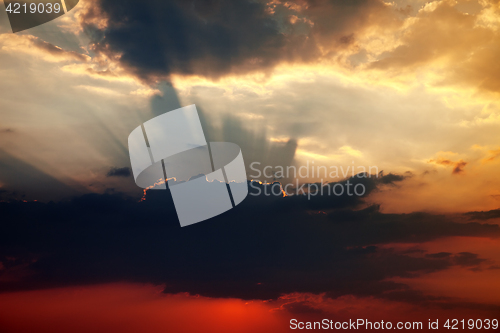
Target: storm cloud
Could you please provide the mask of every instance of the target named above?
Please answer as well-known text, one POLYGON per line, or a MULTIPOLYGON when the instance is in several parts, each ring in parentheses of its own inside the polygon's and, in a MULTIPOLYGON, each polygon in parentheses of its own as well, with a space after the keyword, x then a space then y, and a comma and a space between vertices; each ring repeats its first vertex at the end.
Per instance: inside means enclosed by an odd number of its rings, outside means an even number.
MULTIPOLYGON (((147 191, 146 200, 142 201, 119 194, 87 194, 68 201, 44 203, 34 202, 0 202, 3 219, 0 232, 0 256, 2 264, 0 289, 4 291, 45 287, 123 281, 165 284, 165 293, 185 292, 214 297, 236 297, 246 299, 275 299, 284 294, 296 292, 325 293, 333 298, 343 295, 372 296, 389 299, 406 297, 410 302, 414 293, 407 285, 386 281, 392 277, 412 278, 422 274, 444 270, 457 265, 472 269, 480 267, 485 260, 474 253, 429 254, 412 251, 402 251, 381 245, 395 243, 419 243, 443 237, 456 236, 499 238, 500 232, 498 225, 473 222, 461 223, 444 216, 425 213, 403 214, 383 214, 377 205, 365 207, 363 197, 315 197, 299 196, 289 197, 256 195, 254 185, 247 199, 234 209, 212 219, 184 228, 179 227, 173 203, 168 191, 147 191)), ((362 182, 371 191, 375 191, 380 180, 361 178, 353 181, 362 182)))
POLYGON ((121 66, 143 79, 160 79, 172 74, 197 75, 216 78, 229 74, 238 74, 256 71, 268 71, 281 62, 307 62, 320 59, 323 55, 350 46, 355 40, 355 33, 361 32, 368 26, 380 24, 392 24, 394 20, 388 6, 381 1, 301 1, 281 2, 212 0, 208 1, 154 0, 144 1, 94 0, 81 17, 81 23, 91 40, 93 50, 119 62, 121 66))
POLYGON ((130 177, 131 175, 131 171, 129 167, 125 167, 117 168, 119 167, 114 167, 110 169, 106 175, 108 177, 130 177))

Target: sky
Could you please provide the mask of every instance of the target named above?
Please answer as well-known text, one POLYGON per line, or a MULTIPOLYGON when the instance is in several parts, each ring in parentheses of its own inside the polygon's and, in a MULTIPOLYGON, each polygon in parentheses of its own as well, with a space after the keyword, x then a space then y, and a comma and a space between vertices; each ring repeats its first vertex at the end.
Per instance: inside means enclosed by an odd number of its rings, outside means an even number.
MULTIPOLYGON (((457 318, 500 318, 500 226, 500 130, 500 4, 492 0, 385 1, 377 0, 167 1, 81 0, 75 8, 51 22, 13 34, 6 13, 0 5, 0 313, 0 331, 130 331, 215 332, 288 332, 290 318, 346 320, 360 317, 399 321, 457 318), (253 178, 250 163, 258 162, 260 166, 333 167, 349 171, 344 174, 301 177, 300 184, 353 182, 365 185, 366 193, 360 197, 251 196, 231 211, 196 225, 180 228, 169 191, 145 191, 134 184, 126 140, 131 131, 146 120, 191 103, 197 106, 207 140, 234 142, 242 148, 249 182, 253 178), (352 170, 375 170, 369 178, 353 178, 352 170)), ((256 188, 272 188, 275 176, 262 178, 256 188)), ((282 177, 281 184, 294 183, 293 177, 282 177)))

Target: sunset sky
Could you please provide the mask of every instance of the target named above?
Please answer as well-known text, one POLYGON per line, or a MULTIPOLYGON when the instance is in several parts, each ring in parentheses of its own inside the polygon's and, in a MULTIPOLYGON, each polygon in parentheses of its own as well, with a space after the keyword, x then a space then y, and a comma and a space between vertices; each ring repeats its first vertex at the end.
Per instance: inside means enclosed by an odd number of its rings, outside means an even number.
MULTIPOLYGON (((290 318, 346 320, 361 318, 397 321, 500 318, 500 2, 492 0, 397 0, 389 2, 378 0, 170 0, 81 0, 72 11, 48 23, 13 34, 6 12, 0 7, 0 332, 288 332, 290 318), (241 147, 250 181, 252 161, 271 166, 373 167, 381 174, 359 180, 368 189, 364 197, 248 197, 239 207, 207 221, 181 229, 168 191, 147 191, 145 195, 131 177, 127 138, 133 128, 158 115, 195 103, 208 141, 232 141, 241 147)), ((300 183, 343 182, 352 174, 335 177, 305 176, 300 183)))

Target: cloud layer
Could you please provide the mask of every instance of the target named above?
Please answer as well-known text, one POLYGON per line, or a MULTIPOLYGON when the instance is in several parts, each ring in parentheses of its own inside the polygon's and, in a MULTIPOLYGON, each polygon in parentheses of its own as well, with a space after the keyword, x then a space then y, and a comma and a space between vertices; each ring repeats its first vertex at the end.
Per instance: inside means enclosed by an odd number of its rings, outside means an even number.
MULTIPOLYGON (((456 222, 449 217, 424 213, 404 214, 382 214, 377 205, 363 208, 363 198, 345 196, 335 197, 292 197, 252 195, 234 209, 213 219, 185 228, 179 228, 175 211, 168 191, 148 191, 146 200, 141 202, 119 194, 85 195, 66 202, 52 203, 20 202, 0 203, 5 222, 1 226, 0 256, 3 268, 0 272, 0 290, 9 290, 122 281, 164 284, 166 293, 185 292, 213 297, 233 297, 247 299, 276 299, 282 295, 297 292, 318 294, 323 293, 333 298, 344 295, 367 296, 409 302, 436 303, 436 299, 430 298, 402 283, 390 282, 391 278, 410 278, 455 267, 478 270, 488 269, 490 261, 470 252, 427 253, 419 250, 398 250, 389 245, 395 243, 420 243, 451 236, 499 238, 500 230, 497 224, 456 222)), ((361 178, 352 182, 361 182, 372 192, 381 180, 361 178)), ((444 301, 451 307, 454 303, 440 298, 438 304, 444 301)), ((255 186, 250 191, 255 194, 255 186)))
POLYGON ((284 2, 242 1, 216 0, 203 2, 195 1, 165 1, 155 0, 144 2, 109 0, 95 0, 81 17, 81 24, 92 40, 92 47, 96 52, 116 61, 142 79, 161 78, 174 73, 186 75, 198 75, 216 78, 225 75, 269 70, 283 62, 309 62, 347 47, 354 42, 355 34, 364 31, 367 27, 379 24, 392 25, 397 17, 391 17, 389 6, 380 1, 306 1, 284 2))

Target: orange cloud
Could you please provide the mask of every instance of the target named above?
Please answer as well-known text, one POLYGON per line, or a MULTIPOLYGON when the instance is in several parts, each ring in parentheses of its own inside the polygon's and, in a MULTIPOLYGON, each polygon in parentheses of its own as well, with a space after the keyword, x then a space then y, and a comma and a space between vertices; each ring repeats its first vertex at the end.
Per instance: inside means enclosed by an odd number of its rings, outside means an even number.
POLYGON ((456 161, 452 161, 452 160, 440 157, 441 158, 433 159, 429 160, 428 163, 432 163, 448 167, 453 167, 453 169, 452 173, 455 174, 459 174, 464 172, 464 168, 469 163, 462 160, 456 161))
POLYGON ((398 44, 392 51, 378 55, 376 60, 370 63, 368 68, 389 72, 394 76, 400 76, 405 73, 415 73, 419 69, 423 69, 433 81, 432 85, 441 86, 445 85, 471 87, 483 91, 500 92, 500 67, 497 60, 500 56, 500 11, 498 5, 493 2, 485 1, 448 1, 444 0, 429 3, 421 8, 415 16, 407 19, 405 27, 399 31, 401 37, 398 44))
POLYGON ((482 163, 488 163, 493 161, 500 156, 500 148, 495 150, 490 150, 488 153, 489 156, 482 160, 482 163))

